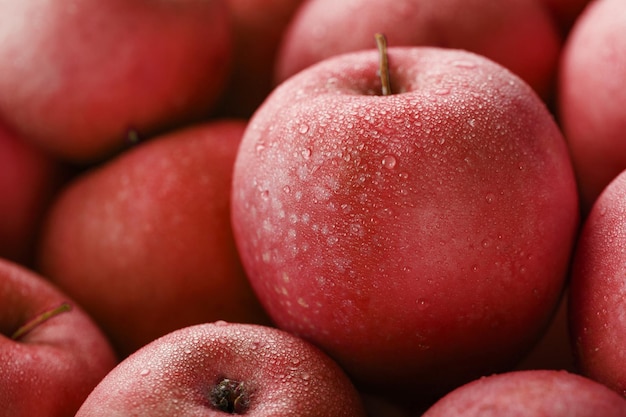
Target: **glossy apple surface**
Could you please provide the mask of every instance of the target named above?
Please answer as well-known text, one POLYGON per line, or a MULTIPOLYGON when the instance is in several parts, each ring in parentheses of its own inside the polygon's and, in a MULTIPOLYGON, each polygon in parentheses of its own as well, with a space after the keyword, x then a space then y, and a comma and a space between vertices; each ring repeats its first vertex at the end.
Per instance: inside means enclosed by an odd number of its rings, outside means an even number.
POLYGON ((232 201, 232 219, 237 245, 252 285, 276 325, 312 340, 339 361, 357 381, 388 387, 422 385, 425 391, 510 365, 535 342, 555 310, 562 290, 578 220, 577 197, 572 168, 563 137, 542 101, 527 84, 504 68, 480 56, 459 50, 418 47, 389 49, 392 95, 380 96, 378 52, 374 50, 338 56, 308 68, 279 86, 253 116, 245 133, 235 164, 232 201))
POLYGON ((561 42, 558 29, 544 7, 536 0, 510 0, 504 1, 482 0, 311 0, 302 5, 289 26, 278 54, 276 68, 276 78, 281 81, 312 64, 330 56, 352 51, 373 48, 373 34, 380 31, 386 35, 390 46, 404 46, 421 45, 465 49, 485 56, 503 65, 522 77, 544 97, 551 96, 561 42))
POLYGON ((68 297, 40 276, 14 263, 0 259, 0 304, 2 308, 0 315, 0 362, 2 366, 0 377, 0 403, 2 407, 1 415, 16 417, 48 416, 53 417, 72 417, 90 392, 118 362, 108 341, 90 317, 68 297), (31 331, 16 339, 12 337, 17 331, 43 313, 57 307, 63 303, 68 303, 72 309, 54 316, 34 327, 31 331))
POLYGON ((140 0, 130 2, 123 0, 100 1, 96 0, 71 1, 63 4, 53 0, 1 0, 0 6, 0 112, 10 125, 39 146, 65 159, 80 163, 98 161, 124 148, 135 134, 146 137, 207 115, 222 90, 230 64, 232 41, 228 10, 224 0, 195 1, 191 0, 166 1, 140 0))
POLYGON ((572 340, 579 366, 583 373, 607 385, 621 393, 626 392, 626 353, 623 348, 626 341, 626 307, 623 296, 626 291, 626 283, 624 279, 626 272, 626 256, 623 251, 626 244, 626 173, 621 173, 605 190, 598 198, 586 220, 578 242, 573 262, 570 295, 570 324, 572 331, 572 340))
POLYGON ((43 273, 77 300, 101 325, 122 357, 155 338, 182 326, 221 319, 250 322, 264 322, 265 316, 246 279, 232 236, 229 200, 234 159, 245 125, 242 121, 222 121, 198 125, 147 141, 75 179, 59 195, 46 219, 39 249, 39 268, 43 273))
POLYGON ((441 399, 421 417, 536 417, 540 416, 561 417, 622 417, 626 415, 626 399, 601 384, 577 374, 553 370, 536 370, 511 372, 484 377, 458 388, 441 399))
POLYGON ((75 417, 116 416, 197 416, 216 417, 236 414, 254 417, 285 417, 289 416, 310 417, 328 416, 339 417, 365 417, 359 397, 353 385, 337 364, 316 348, 291 334, 270 327, 216 322, 179 329, 148 344, 120 363, 94 390, 75 417))
POLYGON ((564 48, 559 75, 559 90, 558 101, 560 120, 564 133, 570 145, 571 152, 578 178, 583 209, 587 212, 603 189, 626 167, 626 141, 623 140, 626 129, 626 91, 623 87, 624 69, 626 65, 626 3, 619 0, 599 0, 591 3, 577 21, 572 30, 564 48))

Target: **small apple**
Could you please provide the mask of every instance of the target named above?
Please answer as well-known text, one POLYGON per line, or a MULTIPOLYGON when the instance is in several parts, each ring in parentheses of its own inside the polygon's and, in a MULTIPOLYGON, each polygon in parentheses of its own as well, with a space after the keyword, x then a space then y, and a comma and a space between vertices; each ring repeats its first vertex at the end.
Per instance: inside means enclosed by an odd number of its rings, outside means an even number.
POLYGON ((530 87, 512 72, 484 57, 466 51, 427 47, 394 47, 388 53, 391 94, 383 95, 381 69, 385 54, 370 50, 334 56, 302 71, 279 85, 252 117, 244 135, 234 167, 231 217, 237 245, 252 286, 276 325, 314 342, 339 362, 360 386, 370 385, 378 391, 407 388, 421 392, 453 386, 483 374, 512 366, 540 337, 556 309, 562 293, 579 220, 575 180, 565 141, 547 107, 530 87))
POLYGON ((598 0, 590 3, 573 27, 564 47, 558 78, 559 89, 558 96, 559 119, 570 148, 580 188, 582 207, 586 214, 600 193, 626 166, 626 142, 623 135, 626 130, 626 90, 623 85, 626 63, 626 2, 619 0, 598 0))
POLYGON ((124 148, 129 141, 137 136, 148 137, 181 124, 207 116, 220 95, 230 68, 232 49, 231 28, 226 0, 189 0, 167 1, 141 0, 89 0, 60 2, 53 0, 0 0, 0 113, 10 126, 42 148, 64 159, 80 163, 99 161, 124 148))
POLYGON ((237 323, 231 324, 220 321, 192 326, 174 331, 146 345, 124 360, 100 382, 81 407, 75 417, 107 417, 126 416, 149 417, 198 416, 215 417, 233 414, 254 417, 317 417, 321 416, 344 417, 365 417, 357 391, 339 366, 318 349, 294 335, 269 327, 237 323))
POLYGON ((145 142, 77 177, 60 192, 46 218, 39 244, 38 263, 40 271, 80 303, 104 329, 122 358, 146 343, 179 327, 218 319, 265 323, 267 319, 248 283, 235 246, 230 225, 230 194, 233 163, 246 123, 234 120, 209 122, 180 130, 145 142))
POLYGON ((0 303, 2 310, 0 317, 0 361, 2 368, 0 379, 0 402, 3 416, 20 417, 44 416, 49 417, 72 417, 90 392, 118 362, 108 341, 93 321, 78 305, 43 278, 30 270, 4 259, 0 259, 0 303))
POLYGON ((422 417, 535 417, 541 416, 560 417, 626 417, 626 399, 601 384, 579 375, 565 371, 549 370, 528 370, 487 376, 471 382, 447 394, 422 415, 422 417))
POLYGON ((60 162, 24 140, 0 121, 0 258, 11 260, 30 267, 33 261, 36 237, 42 219, 54 196, 66 179, 66 169, 60 162))
POLYGON ((626 170, 614 179, 600 195, 593 206, 585 222, 579 238, 573 262, 570 289, 570 306, 569 310, 572 341, 575 351, 578 365, 582 373, 626 395, 626 353, 624 349, 626 342, 626 307, 623 296, 626 292, 626 255, 624 251, 626 244, 626 170))
POLYGON ((226 87, 216 112, 223 117, 239 117, 248 118, 269 94, 274 87, 274 65, 278 48, 285 30, 293 15, 303 0, 227 0, 231 13, 234 41, 232 70, 226 87))
POLYGON ((542 97, 547 98, 552 95, 562 37, 547 10, 536 0, 353 0, 309 0, 299 8, 287 29, 277 56, 276 79, 280 82, 316 62, 333 55, 370 48, 374 32, 384 32, 392 46, 435 46, 464 49, 483 55, 510 69, 530 84, 542 97))

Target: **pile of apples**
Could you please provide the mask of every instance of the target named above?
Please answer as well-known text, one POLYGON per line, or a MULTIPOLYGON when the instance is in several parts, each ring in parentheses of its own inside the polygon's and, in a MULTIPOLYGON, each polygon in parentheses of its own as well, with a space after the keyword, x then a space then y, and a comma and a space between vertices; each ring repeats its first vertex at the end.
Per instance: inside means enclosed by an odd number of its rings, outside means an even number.
POLYGON ((321 417, 626 416, 626 55, 626 2, 620 0, 158 0, 0 0, 0 414, 10 416, 221 416, 225 415, 321 417))

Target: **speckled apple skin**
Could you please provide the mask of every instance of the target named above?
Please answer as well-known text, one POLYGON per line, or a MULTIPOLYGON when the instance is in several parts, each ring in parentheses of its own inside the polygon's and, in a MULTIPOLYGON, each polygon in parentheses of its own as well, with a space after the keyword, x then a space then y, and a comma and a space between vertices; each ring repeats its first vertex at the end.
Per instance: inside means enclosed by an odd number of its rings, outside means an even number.
POLYGON ((626 242, 626 173, 622 172, 605 190, 599 197, 585 221, 575 253, 572 269, 569 310, 571 334, 578 365, 583 373, 611 387, 621 393, 626 394, 626 353, 623 348, 626 344, 626 306, 623 301, 626 290, 626 256, 624 249, 626 242))
POLYGON ((249 407, 244 414, 250 417, 285 417, 289 416, 310 417, 326 416, 347 417, 365 417, 359 395, 343 371, 323 352, 301 339, 275 328, 233 323, 217 322, 193 326, 177 330, 147 345, 120 363, 94 390, 75 417, 157 416, 197 416, 214 417, 230 415, 211 406, 210 391, 223 377, 243 383, 249 395, 249 407))
POLYGON ((378 55, 375 50, 343 55, 313 66, 281 84, 253 116, 244 135, 235 164, 232 200, 232 218, 236 241, 250 281, 267 311, 280 327, 304 336, 332 354, 359 382, 394 387, 409 383, 440 387, 509 365, 535 342, 551 316, 561 294, 579 218, 575 182, 565 143, 551 115, 530 87, 504 68, 482 57, 464 51, 421 47, 389 49, 393 95, 379 96, 378 55))
POLYGON ((422 417, 598 417, 626 417, 626 399, 601 384, 582 376, 564 371, 550 370, 527 370, 487 376, 471 382, 449 393, 429 409, 422 417))

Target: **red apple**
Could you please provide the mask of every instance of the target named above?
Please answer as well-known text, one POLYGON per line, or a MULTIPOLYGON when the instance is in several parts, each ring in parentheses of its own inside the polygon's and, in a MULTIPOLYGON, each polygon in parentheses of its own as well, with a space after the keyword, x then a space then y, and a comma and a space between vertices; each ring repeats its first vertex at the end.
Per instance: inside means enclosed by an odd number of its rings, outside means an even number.
POLYGON ((503 67, 483 57, 466 51, 423 47, 406 47, 389 49, 392 95, 380 95, 379 54, 374 50, 344 54, 311 66, 278 86, 250 120, 235 163, 232 200, 232 220, 237 244, 252 286, 276 324, 319 345, 342 365, 357 382, 391 389, 420 386, 422 391, 456 384, 482 374, 510 366, 535 343, 558 305, 578 223, 576 186, 566 144, 547 107, 527 84, 503 67))
POLYGON ((179 329, 148 344, 120 363, 94 390, 75 417, 116 416, 199 416, 214 417, 234 414, 255 417, 285 417, 289 416, 308 417, 330 416, 337 417, 365 417, 359 397, 353 385, 337 364, 315 347, 292 335, 274 328, 252 325, 215 322, 179 329))
POLYGON ((373 34, 377 32, 384 33, 392 46, 417 45, 439 46, 464 49, 481 54, 507 67, 522 77, 544 97, 548 97, 552 92, 561 40, 555 24, 543 6, 536 0, 510 0, 504 1, 478 0, 310 0, 300 8, 289 26, 277 58, 276 78, 281 81, 312 64, 330 56, 371 47, 373 34))
POLYGON ((512 372, 480 378, 461 387, 448 394, 431 407, 422 417, 538 417, 542 416, 557 417, 626 417, 626 400, 603 385, 582 376, 564 371, 548 370, 512 372))
POLYGON ((575 349, 579 367, 584 374, 607 385, 626 396, 626 353, 624 349, 626 342, 626 306, 623 301, 626 290, 626 255, 624 251, 626 243, 626 171, 617 176, 598 198, 586 220, 579 239, 573 262, 570 292, 570 322, 573 345, 575 349))
POLYGON ((579 183, 583 210, 587 213, 594 201, 602 191, 626 166, 626 142, 623 135, 626 130, 626 91, 623 87, 626 64, 626 2, 619 0, 598 0, 591 3, 577 21, 569 36, 564 49, 559 75, 559 90, 558 101, 560 122, 571 149, 572 156, 579 183))
POLYGON ((274 87, 273 73, 277 51, 284 32, 294 13, 303 0, 227 0, 231 10, 232 22, 234 37, 232 70, 228 83, 217 111, 220 115, 248 118, 262 102, 274 87))
POLYGON ((0 122, 0 257, 14 261, 24 265, 32 266, 36 236, 42 219, 55 194, 65 179, 65 168, 56 160, 30 144, 17 135, 0 122))
POLYGON ((222 121, 193 126, 143 143, 77 178, 61 192, 46 220, 40 244, 39 263, 42 272, 80 303, 106 331, 122 358, 149 341, 180 327, 220 319, 234 321, 265 322, 265 316, 250 287, 242 268, 232 236, 229 200, 234 159, 245 125, 242 121, 222 121))
POLYGON ((0 259, 0 303, 2 310, 0 317, 0 361, 2 368, 0 379, 0 402, 3 416, 20 417, 44 416, 49 417, 72 417, 90 392, 116 364, 117 360, 109 343, 100 330, 87 314, 68 297, 32 271, 4 259, 0 259))
POLYGON ((87 0, 62 3, 52 0, 0 0, 0 112, 8 123, 39 146, 71 161, 88 162, 101 159, 121 149, 137 135, 147 137, 163 130, 207 115, 221 93, 229 68, 232 44, 228 9, 225 0, 192 1, 116 0, 87 0))

